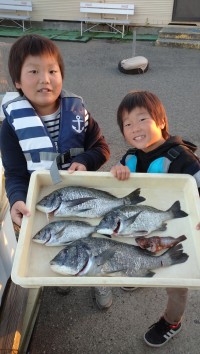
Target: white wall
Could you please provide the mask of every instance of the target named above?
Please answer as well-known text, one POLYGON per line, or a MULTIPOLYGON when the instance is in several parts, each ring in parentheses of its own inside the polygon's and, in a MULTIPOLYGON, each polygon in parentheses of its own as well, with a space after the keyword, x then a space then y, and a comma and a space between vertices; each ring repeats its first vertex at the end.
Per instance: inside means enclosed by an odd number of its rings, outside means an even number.
MULTIPOLYGON (((107 1, 101 1, 99 2, 116 3, 130 3, 135 5, 135 15, 130 17, 133 25, 147 25, 160 26, 165 25, 171 22, 173 7, 174 0, 135 0, 131 1, 129 0, 125 1, 109 0, 107 1)), ((59 0, 55 1, 47 0, 32 0, 33 6, 32 21, 43 21, 44 19, 59 20, 76 21, 84 16, 80 13, 79 8, 80 4, 80 0, 59 0)))

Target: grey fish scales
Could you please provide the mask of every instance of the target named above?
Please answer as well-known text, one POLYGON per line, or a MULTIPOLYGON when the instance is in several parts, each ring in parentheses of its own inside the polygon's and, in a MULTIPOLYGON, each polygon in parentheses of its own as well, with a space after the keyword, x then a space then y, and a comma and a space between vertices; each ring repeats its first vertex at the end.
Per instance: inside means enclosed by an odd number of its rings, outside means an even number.
POLYGON ((86 237, 93 233, 95 229, 95 227, 84 221, 72 220, 60 220, 54 221, 49 223, 36 233, 32 239, 34 242, 42 244, 46 246, 58 246, 63 245, 69 242, 75 241, 77 239, 86 237))
POLYGON ((116 276, 119 272, 121 276, 129 276, 133 277, 144 276, 152 276, 155 274, 152 270, 185 262, 188 258, 187 254, 183 252, 182 244, 179 244, 171 248, 160 256, 153 256, 150 251, 142 250, 140 247, 108 239, 96 237, 87 237, 87 238, 76 241, 58 253, 50 263, 52 270, 63 275, 110 276, 116 276), (109 256, 111 255, 113 250, 113 256, 109 256))
POLYGON ((104 215, 111 210, 115 208, 123 205, 136 204, 141 202, 145 200, 140 194, 140 188, 136 189, 128 195, 124 197, 117 197, 108 192, 92 188, 70 186, 61 188, 51 193, 43 198, 37 203, 36 208, 41 211, 47 213, 53 213, 57 217, 77 216, 82 217, 100 217, 104 215))
POLYGON ((176 201, 168 210, 163 211, 147 205, 124 206, 120 207, 116 210, 113 210, 103 217, 96 229, 98 233, 110 235, 114 234, 135 236, 142 235, 147 235, 153 231, 158 230, 162 231, 166 230, 166 226, 165 221, 175 218, 179 218, 189 216, 186 212, 182 211, 180 206, 180 202, 176 201))

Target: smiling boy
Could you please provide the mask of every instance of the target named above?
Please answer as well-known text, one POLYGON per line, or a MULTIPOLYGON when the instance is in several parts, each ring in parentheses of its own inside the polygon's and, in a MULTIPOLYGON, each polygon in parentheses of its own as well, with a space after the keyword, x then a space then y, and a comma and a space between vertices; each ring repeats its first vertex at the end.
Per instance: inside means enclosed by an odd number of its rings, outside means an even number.
POLYGON ((8 65, 11 78, 20 96, 2 105, 5 116, 1 131, 1 148, 2 160, 5 172, 5 186, 11 209, 11 215, 13 222, 20 226, 23 215, 31 215, 25 204, 31 172, 37 170, 49 170, 56 158, 60 157, 59 169, 74 171, 94 171, 99 169, 108 159, 110 155, 109 148, 97 124, 85 107, 82 98, 72 93, 62 90, 64 74, 64 63, 59 49, 50 39, 34 34, 21 36, 12 46, 10 52, 8 65))
MULTIPOLYGON (((129 178, 131 172, 150 173, 183 173, 191 175, 195 178, 199 192, 200 192, 200 162, 198 157, 194 153, 197 147, 191 143, 183 141, 180 137, 170 135, 168 127, 168 121, 165 109, 162 103, 157 96, 150 92, 146 91, 132 91, 124 97, 118 108, 117 115, 117 121, 121 131, 126 141, 131 147, 122 158, 119 163, 111 169, 112 174, 119 180, 125 180, 129 178)), ((182 319, 186 306, 188 293, 188 289, 184 288, 167 288, 168 301, 167 306, 161 318, 149 328, 144 335, 144 339, 147 344, 152 347, 160 347, 167 343, 174 335, 178 334, 182 327, 182 319)), ((195 227, 200 230, 200 223, 195 227)))

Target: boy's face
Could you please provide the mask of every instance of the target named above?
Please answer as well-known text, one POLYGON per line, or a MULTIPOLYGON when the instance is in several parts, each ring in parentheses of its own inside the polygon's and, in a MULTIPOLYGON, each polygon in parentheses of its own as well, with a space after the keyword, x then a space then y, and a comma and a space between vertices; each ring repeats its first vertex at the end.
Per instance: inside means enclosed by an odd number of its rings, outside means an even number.
POLYGON ((164 123, 160 126, 157 126, 155 122, 151 117, 146 109, 141 107, 137 107, 129 113, 126 111, 124 111, 123 116, 123 133, 126 140, 128 144, 129 144, 133 147, 145 151, 143 152, 148 152, 153 150, 159 146, 164 143, 165 139, 162 137, 162 133, 161 129, 163 129, 165 124, 164 123))
POLYGON ((22 67, 21 74, 20 82, 16 82, 16 88, 22 90, 24 94, 28 99, 35 109, 39 115, 46 115, 54 113, 58 108, 59 103, 58 98, 60 94, 62 87, 62 78, 60 69, 55 57, 50 55, 34 56, 29 55, 25 60, 22 67))

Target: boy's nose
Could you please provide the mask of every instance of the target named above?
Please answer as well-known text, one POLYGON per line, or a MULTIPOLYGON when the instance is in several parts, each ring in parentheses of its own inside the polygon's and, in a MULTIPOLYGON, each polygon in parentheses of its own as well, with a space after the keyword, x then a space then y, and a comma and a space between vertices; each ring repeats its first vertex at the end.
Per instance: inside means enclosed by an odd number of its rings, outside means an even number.
POLYGON ((140 129, 140 127, 136 124, 134 124, 132 130, 134 132, 138 132, 140 129))
POLYGON ((45 82, 45 84, 50 82, 48 73, 43 73, 40 77, 40 82, 44 84, 45 82))

